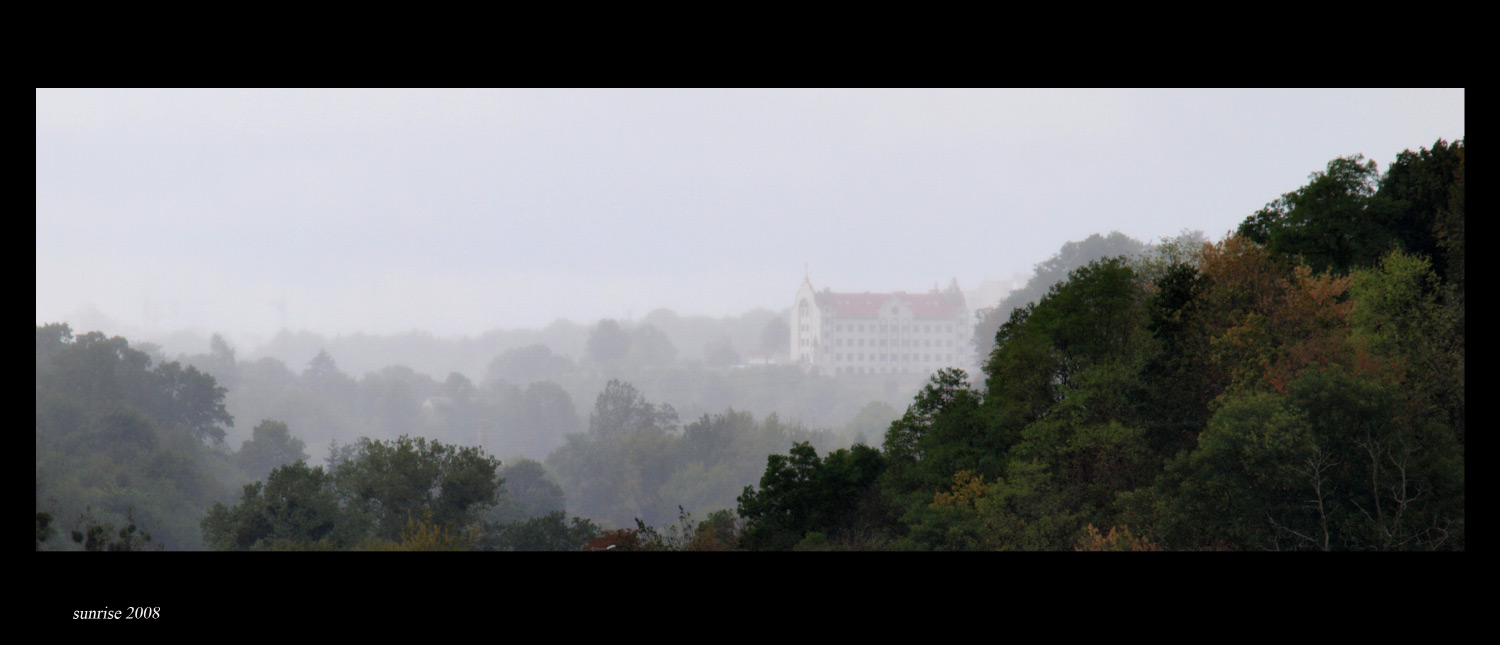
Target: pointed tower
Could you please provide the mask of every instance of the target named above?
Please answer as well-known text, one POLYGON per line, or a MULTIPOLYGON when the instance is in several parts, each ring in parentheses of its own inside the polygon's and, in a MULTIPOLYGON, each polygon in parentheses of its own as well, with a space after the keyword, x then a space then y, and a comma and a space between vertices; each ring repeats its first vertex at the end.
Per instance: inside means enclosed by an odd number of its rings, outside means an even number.
POLYGON ((952 278, 948 287, 942 292, 946 299, 956 307, 960 309, 966 309, 966 302, 963 294, 957 283, 956 278, 952 278))
POLYGON ((820 314, 817 295, 812 285, 805 264, 804 271, 804 278, 796 293, 790 315, 790 360, 796 364, 809 365, 817 360, 818 345, 817 340, 820 323, 820 314))

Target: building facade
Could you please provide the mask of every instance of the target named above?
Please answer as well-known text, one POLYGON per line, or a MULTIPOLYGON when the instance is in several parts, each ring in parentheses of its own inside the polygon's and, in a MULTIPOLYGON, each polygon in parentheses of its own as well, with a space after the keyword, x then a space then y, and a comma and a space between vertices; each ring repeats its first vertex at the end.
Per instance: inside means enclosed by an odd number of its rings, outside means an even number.
POLYGON ((790 316, 791 360, 808 370, 830 375, 884 374, 901 373, 927 375, 945 367, 962 366, 969 362, 972 331, 965 299, 955 280, 945 290, 934 289, 925 294, 897 293, 841 293, 815 290, 805 275, 796 294, 790 316))

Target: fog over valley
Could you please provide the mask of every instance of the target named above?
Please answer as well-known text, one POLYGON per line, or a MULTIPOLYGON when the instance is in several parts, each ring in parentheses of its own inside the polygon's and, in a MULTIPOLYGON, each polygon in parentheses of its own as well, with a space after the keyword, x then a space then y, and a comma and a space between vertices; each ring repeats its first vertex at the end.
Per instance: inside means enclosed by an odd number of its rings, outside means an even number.
POLYGON ((146 90, 36 90, 37 550, 248 550, 1463 549, 1463 90, 146 90), (1211 497, 1217 490, 1331 490, 1356 496, 1285 508, 1270 494, 1230 509, 1211 497), (1280 439, 1275 453, 1241 455, 1236 432, 1280 439), (1397 434, 1353 445, 1320 422, 1397 434), (1352 482, 1378 481, 1394 468, 1406 478, 1358 498, 1352 482), (1377 458, 1377 474, 1354 469, 1359 445, 1377 458), (1378 501, 1389 517, 1360 515, 1378 501))

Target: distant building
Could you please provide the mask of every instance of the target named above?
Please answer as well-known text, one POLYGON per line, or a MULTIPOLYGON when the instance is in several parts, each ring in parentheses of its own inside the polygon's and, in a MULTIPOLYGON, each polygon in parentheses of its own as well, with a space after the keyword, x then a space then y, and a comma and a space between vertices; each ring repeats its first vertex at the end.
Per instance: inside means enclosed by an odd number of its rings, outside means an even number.
POLYGON ((797 292, 790 315, 791 360, 808 371, 836 375, 908 373, 926 375, 945 367, 965 365, 969 362, 972 328, 964 295, 954 279, 942 292, 935 288, 926 294, 892 293, 841 293, 815 290, 805 275, 797 292))

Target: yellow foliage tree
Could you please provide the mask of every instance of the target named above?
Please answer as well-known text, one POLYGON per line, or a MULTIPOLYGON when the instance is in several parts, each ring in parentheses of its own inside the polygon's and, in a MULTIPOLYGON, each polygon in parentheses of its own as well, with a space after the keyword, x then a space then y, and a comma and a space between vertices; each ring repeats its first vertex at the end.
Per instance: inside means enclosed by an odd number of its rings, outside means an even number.
POLYGON ((1133 535, 1128 527, 1111 527, 1107 535, 1103 534, 1091 524, 1087 524, 1085 536, 1079 539, 1074 547, 1074 551, 1160 551, 1159 546, 1142 536, 1133 535))
POLYGON ((466 532, 456 533, 449 527, 442 526, 432 521, 432 515, 430 511, 420 520, 408 515, 408 521, 402 531, 399 541, 377 539, 368 542, 356 550, 366 551, 473 551, 479 541, 479 527, 473 527, 466 532))

